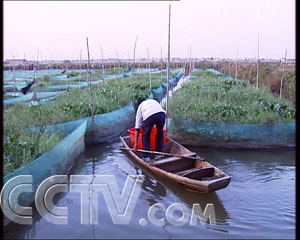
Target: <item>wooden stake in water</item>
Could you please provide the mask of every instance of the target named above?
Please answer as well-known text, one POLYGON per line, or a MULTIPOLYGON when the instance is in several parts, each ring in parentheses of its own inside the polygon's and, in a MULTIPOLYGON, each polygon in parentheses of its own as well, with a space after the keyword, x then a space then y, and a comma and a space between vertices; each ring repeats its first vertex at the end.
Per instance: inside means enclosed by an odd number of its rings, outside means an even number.
POLYGON ((258 49, 257 56, 257 74, 256 87, 258 90, 259 78, 259 32, 258 34, 258 47, 257 51, 258 49))
MULTIPOLYGON (((168 107, 169 91, 169 84, 170 68, 169 70, 170 62, 170 29, 171 13, 171 6, 169 3, 169 16, 168 33, 168 54, 167 71, 167 90, 166 107, 166 115, 168 116, 168 107)), ((166 137, 168 133, 168 118, 166 120, 166 137)))
POLYGON ((286 60, 287 52, 287 48, 285 52, 284 62, 282 64, 282 73, 281 77, 280 90, 280 99, 282 97, 282 93, 283 81, 284 74, 285 68, 284 69, 286 60))

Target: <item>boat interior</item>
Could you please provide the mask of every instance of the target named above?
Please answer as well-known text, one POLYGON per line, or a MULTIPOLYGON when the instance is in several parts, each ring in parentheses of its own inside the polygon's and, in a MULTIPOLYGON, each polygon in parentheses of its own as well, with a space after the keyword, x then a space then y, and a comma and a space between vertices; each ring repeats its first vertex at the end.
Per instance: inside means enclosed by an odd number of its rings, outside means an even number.
MULTIPOLYGON (((163 152, 173 154, 186 156, 185 157, 169 156, 165 156, 155 161, 155 160, 150 163, 149 164, 162 170, 173 173, 179 176, 185 177, 196 180, 209 180, 223 173, 221 172, 206 161, 200 160, 194 158, 199 158, 195 152, 192 152, 169 138, 167 142, 163 147, 163 152), (195 159, 189 158, 184 158, 187 157, 192 157, 195 159)), ((132 147, 130 141, 129 137, 124 137, 123 139, 130 148, 132 147)), ((141 158, 143 156, 141 152, 136 152, 136 155, 141 158)))

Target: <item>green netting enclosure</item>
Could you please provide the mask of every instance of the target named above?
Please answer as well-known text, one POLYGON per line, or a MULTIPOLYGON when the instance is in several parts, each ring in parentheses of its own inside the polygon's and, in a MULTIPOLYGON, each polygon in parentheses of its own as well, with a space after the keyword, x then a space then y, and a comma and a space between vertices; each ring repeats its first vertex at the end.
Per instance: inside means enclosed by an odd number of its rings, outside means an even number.
POLYGON ((204 146, 232 148, 260 148, 283 147, 295 147, 295 130, 296 126, 295 123, 267 124, 236 124, 214 123, 210 123, 196 122, 188 120, 172 119, 168 119, 168 136, 178 141, 183 144, 194 146, 204 146))
MULTIPOLYGON (((41 156, 30 163, 18 169, 4 177, 3 181, 4 185, 12 179, 17 176, 24 175, 28 175, 32 176, 32 192, 22 193, 19 197, 19 204, 24 207, 29 206, 34 203, 34 199, 35 193, 38 187, 45 179, 54 175, 60 175, 67 174, 74 164, 74 160, 80 153, 84 151, 85 147, 84 139, 84 135, 86 131, 87 121, 85 120, 74 130, 61 141, 51 150, 41 155, 41 156)), ((10 192, 3 191, 2 207, 8 207, 7 203, 8 196, 10 192)), ((4 227, 7 227, 11 222, 8 218, 4 217, 4 227)), ((18 184, 24 184, 22 181, 18 184)))

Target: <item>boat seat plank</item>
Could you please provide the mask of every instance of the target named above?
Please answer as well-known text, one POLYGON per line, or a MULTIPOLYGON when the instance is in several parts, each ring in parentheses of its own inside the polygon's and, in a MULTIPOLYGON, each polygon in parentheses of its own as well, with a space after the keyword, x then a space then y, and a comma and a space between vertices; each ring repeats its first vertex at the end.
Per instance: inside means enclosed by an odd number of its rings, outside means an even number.
POLYGON ((191 171, 187 171, 187 172, 181 175, 181 176, 193 179, 199 180, 205 177, 212 177, 214 173, 214 168, 212 167, 204 167, 206 168, 201 168, 195 169, 191 171))
POLYGON ((183 176, 181 175, 183 175, 191 172, 198 169, 199 168, 192 168, 191 169, 183 170, 185 171, 176 172, 175 174, 183 176))
MULTIPOLYGON (((175 162, 179 160, 185 159, 185 158, 181 157, 168 157, 170 158, 163 159, 155 162, 150 165, 154 166, 158 166, 169 163, 175 162)), ((192 152, 191 153, 185 154, 182 156, 191 157, 192 157, 196 155, 196 153, 192 152)), ((186 160, 190 160, 188 159, 186 159, 186 160)), ((195 161, 192 159, 191 159, 191 160, 195 161)))

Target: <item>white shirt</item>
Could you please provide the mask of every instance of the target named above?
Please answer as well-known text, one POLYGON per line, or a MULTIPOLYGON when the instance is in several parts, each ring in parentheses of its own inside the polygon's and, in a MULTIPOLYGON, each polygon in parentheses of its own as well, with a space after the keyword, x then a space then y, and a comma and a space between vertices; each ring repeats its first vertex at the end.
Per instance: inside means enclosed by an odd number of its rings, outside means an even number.
POLYGON ((137 110, 136 116, 135 127, 137 129, 141 128, 144 121, 149 117, 154 114, 161 112, 165 112, 161 106, 156 100, 152 99, 146 99, 148 100, 144 100, 139 106, 137 110))

